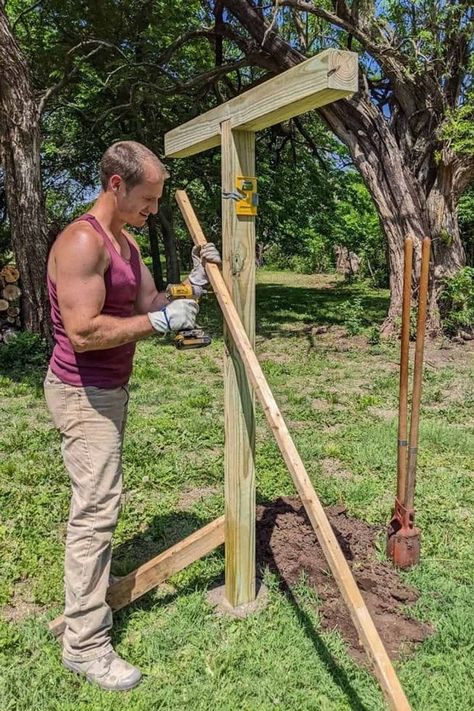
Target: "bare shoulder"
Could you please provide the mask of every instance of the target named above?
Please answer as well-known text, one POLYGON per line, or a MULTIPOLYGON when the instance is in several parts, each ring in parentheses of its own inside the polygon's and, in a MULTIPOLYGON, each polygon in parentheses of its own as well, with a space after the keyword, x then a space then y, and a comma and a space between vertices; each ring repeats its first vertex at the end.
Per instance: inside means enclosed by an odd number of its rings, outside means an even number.
POLYGON ((48 265, 48 271, 51 277, 55 277, 58 266, 63 267, 67 265, 68 269, 87 270, 97 269, 103 271, 108 267, 108 253, 104 245, 101 235, 85 221, 79 221, 68 225, 58 236, 51 250, 48 265))
POLYGON ((79 221, 68 225, 58 236, 54 244, 54 250, 58 253, 80 250, 81 252, 89 250, 93 252, 100 250, 104 251, 104 246, 102 237, 90 224, 85 221, 79 221))

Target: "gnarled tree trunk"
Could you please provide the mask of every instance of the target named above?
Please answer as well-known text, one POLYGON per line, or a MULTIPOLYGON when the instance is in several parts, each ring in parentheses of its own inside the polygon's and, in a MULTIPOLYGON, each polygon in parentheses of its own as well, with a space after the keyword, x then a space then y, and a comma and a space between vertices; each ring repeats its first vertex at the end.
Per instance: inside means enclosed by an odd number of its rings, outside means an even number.
POLYGON ((439 165, 433 185, 427 196, 424 186, 412 172, 388 123, 379 110, 361 93, 349 101, 340 102, 319 110, 321 115, 328 125, 345 143, 373 198, 387 240, 390 278, 390 306, 382 331, 387 335, 397 330, 401 314, 403 261, 403 243, 406 236, 413 236, 415 244, 415 265, 413 290, 416 291, 420 265, 422 237, 429 236, 432 240, 431 272, 427 331, 432 337, 440 333, 440 323, 437 300, 444 278, 456 273, 465 263, 465 256, 460 238, 452 183, 447 182, 445 166, 439 165))

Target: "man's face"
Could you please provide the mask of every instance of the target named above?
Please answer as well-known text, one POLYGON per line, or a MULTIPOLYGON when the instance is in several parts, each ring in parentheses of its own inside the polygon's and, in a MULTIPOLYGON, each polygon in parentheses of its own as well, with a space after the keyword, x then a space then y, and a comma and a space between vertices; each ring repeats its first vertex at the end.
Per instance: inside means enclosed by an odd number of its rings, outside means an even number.
POLYGON ((132 188, 127 189, 125 183, 119 175, 110 177, 110 184, 116 197, 117 210, 118 216, 123 222, 135 227, 142 227, 145 223, 150 213, 157 214, 159 201, 163 191, 164 181, 162 173, 153 165, 147 165, 144 172, 144 177, 142 182, 132 188))

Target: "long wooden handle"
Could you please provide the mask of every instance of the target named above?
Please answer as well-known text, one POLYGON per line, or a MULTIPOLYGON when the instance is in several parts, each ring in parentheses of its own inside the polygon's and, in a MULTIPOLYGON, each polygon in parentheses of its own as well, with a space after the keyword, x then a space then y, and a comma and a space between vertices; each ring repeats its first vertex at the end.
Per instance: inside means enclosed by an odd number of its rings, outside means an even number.
POLYGON ((404 266, 403 289, 402 316, 401 341, 399 396, 398 448, 397 453, 397 497, 400 503, 404 503, 405 497, 407 474, 408 429, 407 425, 408 409, 408 375, 409 353, 411 296, 413 245, 412 238, 406 237, 404 245, 404 266))
POLYGON ((414 496, 416 480, 416 472, 419 430, 419 423, 422 385, 423 361, 427 307, 428 286, 429 280, 429 268, 431 241, 427 236, 422 240, 422 248, 418 303, 418 310, 415 353, 413 380, 413 389, 410 428, 407 477, 404 501, 405 508, 413 509, 414 504, 414 496))
MULTIPOLYGON (((410 711, 410 706, 344 556, 342 552, 322 506, 314 490, 299 454, 292 439, 238 315, 218 266, 209 262, 206 266, 206 271, 224 315, 229 330, 242 359, 247 375, 264 410, 266 416, 326 558, 346 604, 361 641, 368 655, 387 701, 392 711, 410 711)), ((185 191, 179 190, 175 195, 188 228, 196 245, 201 246, 206 245, 206 239, 185 191)))

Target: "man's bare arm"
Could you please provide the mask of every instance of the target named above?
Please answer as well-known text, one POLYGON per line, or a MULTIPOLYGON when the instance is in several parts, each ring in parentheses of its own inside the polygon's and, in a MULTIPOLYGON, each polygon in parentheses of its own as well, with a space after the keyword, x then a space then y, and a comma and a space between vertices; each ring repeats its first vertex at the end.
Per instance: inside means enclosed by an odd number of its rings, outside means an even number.
POLYGON ((106 265, 103 246, 100 239, 86 227, 77 225, 75 229, 76 234, 72 240, 70 234, 64 239, 60 238, 55 246, 55 258, 56 286, 60 311, 66 332, 75 351, 103 350, 139 340, 156 332, 146 314, 122 318, 101 314, 105 299, 104 273, 106 265))
POLYGON ((168 304, 168 301, 165 292, 159 292, 156 288, 154 280, 149 270, 140 258, 141 276, 141 281, 140 290, 135 305, 136 314, 144 314, 152 311, 156 311, 161 309, 168 304))

